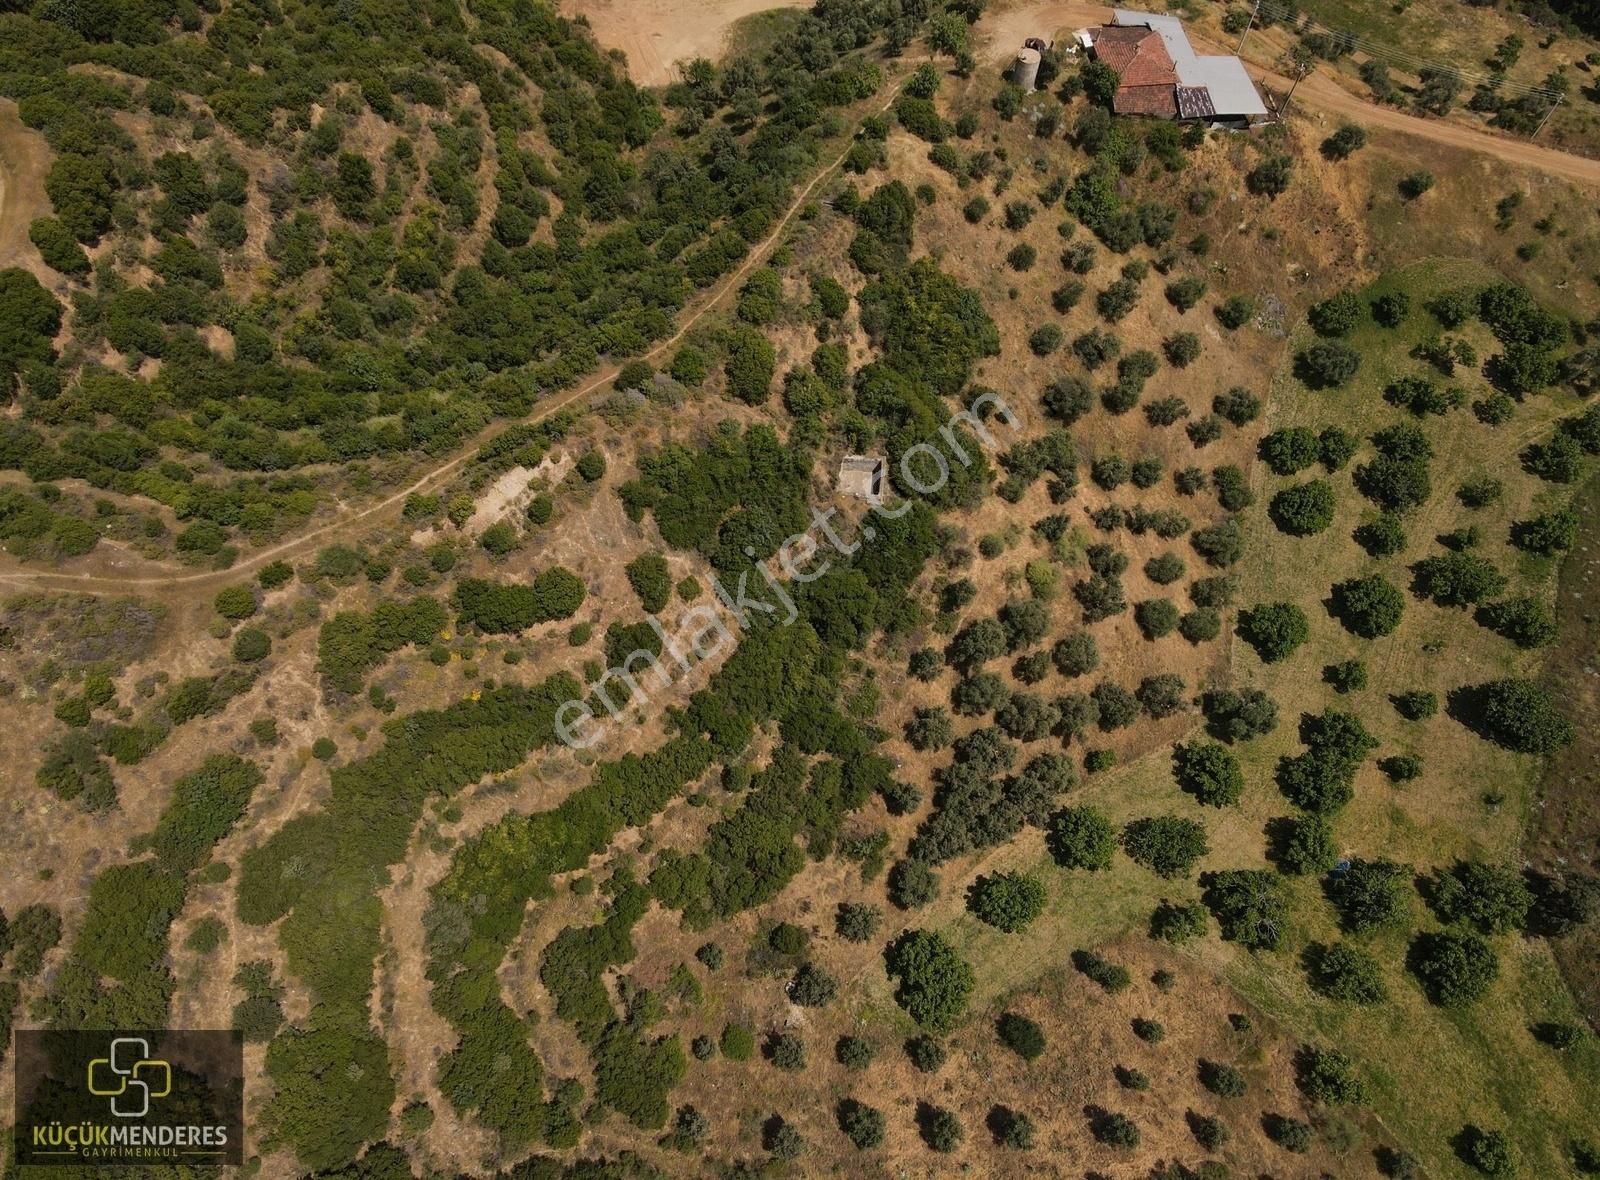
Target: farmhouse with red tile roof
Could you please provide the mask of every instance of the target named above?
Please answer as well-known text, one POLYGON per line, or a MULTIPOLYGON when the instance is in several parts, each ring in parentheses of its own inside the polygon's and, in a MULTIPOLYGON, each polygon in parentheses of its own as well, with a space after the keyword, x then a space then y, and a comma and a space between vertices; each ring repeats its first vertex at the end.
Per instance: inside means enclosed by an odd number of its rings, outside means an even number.
POLYGON ((1113 24, 1089 30, 1086 35, 1095 58, 1117 72, 1119 84, 1112 103, 1115 113, 1212 122, 1244 126, 1267 119, 1268 112, 1237 56, 1196 55, 1178 18, 1133 10, 1115 9, 1113 24))

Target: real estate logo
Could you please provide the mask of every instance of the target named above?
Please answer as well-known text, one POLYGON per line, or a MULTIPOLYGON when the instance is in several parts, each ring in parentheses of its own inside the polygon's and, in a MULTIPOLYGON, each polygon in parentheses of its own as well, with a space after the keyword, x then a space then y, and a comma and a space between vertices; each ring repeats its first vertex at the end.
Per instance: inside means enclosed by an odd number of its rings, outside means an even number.
POLYGON ((16 1033, 14 1149, 19 1165, 236 1165, 242 1163, 242 1037, 234 1031, 161 1030, 66 1031, 20 1030, 16 1033))
POLYGON ((108 1057, 91 1059, 87 1068, 88 1087, 91 1094, 110 1098, 111 1113, 120 1118, 145 1118, 149 1112, 151 1098, 168 1098, 172 1088, 172 1068, 168 1061, 152 1058, 148 1040, 142 1037, 114 1037, 111 1041, 108 1057), (159 1078, 158 1088, 153 1089, 149 1081, 152 1076, 159 1078), (102 1072, 97 1085, 97 1070, 102 1072))

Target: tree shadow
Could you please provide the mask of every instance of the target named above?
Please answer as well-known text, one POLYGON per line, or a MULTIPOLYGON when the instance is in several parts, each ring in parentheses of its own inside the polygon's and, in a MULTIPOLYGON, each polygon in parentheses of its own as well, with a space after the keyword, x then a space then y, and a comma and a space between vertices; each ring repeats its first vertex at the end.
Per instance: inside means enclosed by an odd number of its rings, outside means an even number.
POLYGON ((1487 695, 1479 685, 1462 685, 1449 691, 1445 699, 1445 714, 1480 736, 1493 740, 1489 732, 1486 715, 1487 695))
POLYGON ((1421 1174, 1420 1165, 1414 1156, 1402 1150, 1386 1146, 1380 1146, 1374 1150, 1374 1162, 1380 1174, 1393 1180, 1419 1180, 1421 1174))
POLYGON ((1468 1123, 1449 1140, 1452 1149, 1460 1161, 1475 1172, 1483 1171, 1478 1162, 1478 1153, 1488 1136, 1486 1132, 1476 1124, 1468 1123))
POLYGON ((1287 856, 1288 850, 1298 826, 1298 820, 1290 815, 1269 819, 1263 826, 1263 831, 1267 841, 1266 852, 1267 859, 1281 872, 1289 872, 1284 863, 1287 856))
POLYGON ((1317 983, 1322 977, 1324 961, 1329 949, 1328 943, 1312 942, 1302 949, 1299 956, 1299 961, 1301 968, 1314 990, 1319 990, 1317 983))

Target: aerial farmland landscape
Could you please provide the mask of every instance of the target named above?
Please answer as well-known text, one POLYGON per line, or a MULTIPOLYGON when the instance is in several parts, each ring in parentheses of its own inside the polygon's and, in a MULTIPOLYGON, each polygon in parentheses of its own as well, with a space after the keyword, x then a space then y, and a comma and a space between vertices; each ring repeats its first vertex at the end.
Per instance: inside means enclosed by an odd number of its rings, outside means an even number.
POLYGON ((1063 1180, 1553 1180, 1600 1175, 1600 18, 1592 0, 1179 0, 1140 10, 1031 0, 0 0, 0 1119, 0 1176, 417 1180, 1051 1177, 1063 1180))

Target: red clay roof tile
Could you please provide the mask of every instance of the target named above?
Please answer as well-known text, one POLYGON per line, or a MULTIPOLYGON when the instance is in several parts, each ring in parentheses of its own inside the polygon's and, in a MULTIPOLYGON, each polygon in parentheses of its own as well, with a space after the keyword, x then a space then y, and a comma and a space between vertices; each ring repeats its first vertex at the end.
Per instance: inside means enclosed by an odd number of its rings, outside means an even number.
POLYGON ((1106 26, 1096 30, 1092 38, 1095 57, 1118 72, 1121 88, 1163 85, 1174 86, 1178 80, 1174 63, 1159 33, 1152 29, 1139 27, 1106 26))
POLYGON ((1178 113, 1175 86, 1168 84, 1138 86, 1122 86, 1113 97, 1113 111, 1118 114, 1146 115, 1172 117, 1178 113))

